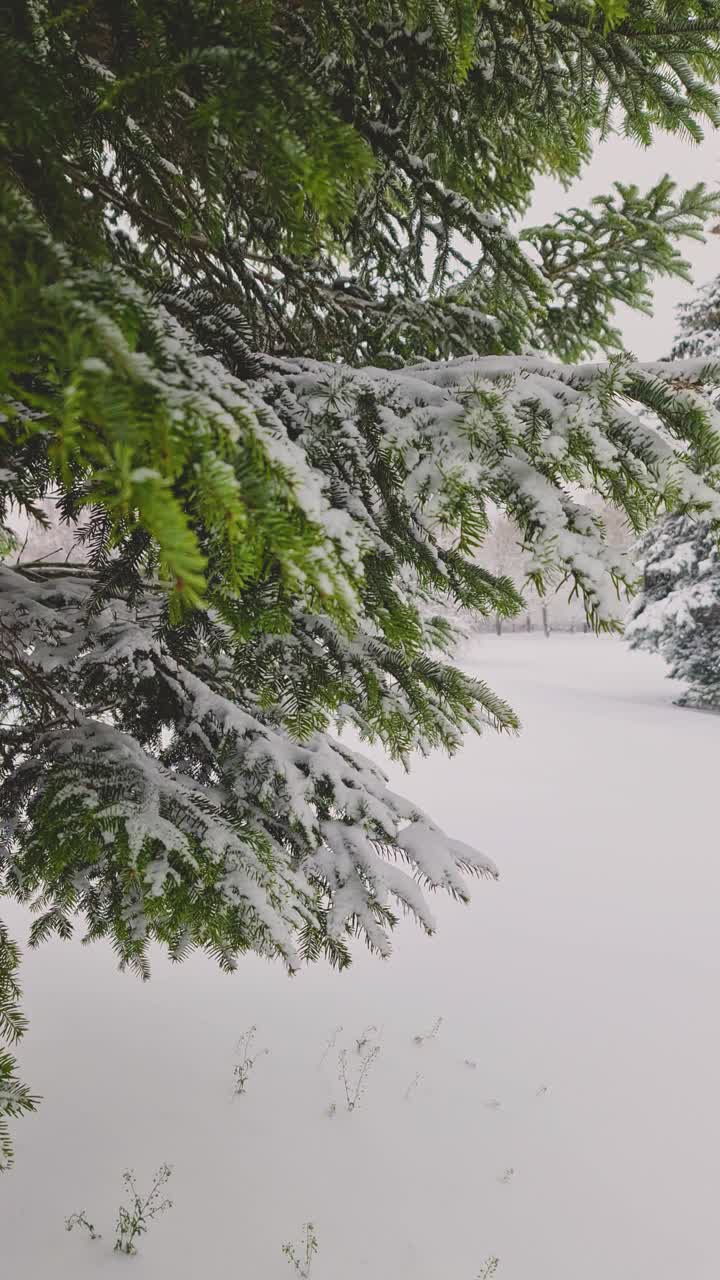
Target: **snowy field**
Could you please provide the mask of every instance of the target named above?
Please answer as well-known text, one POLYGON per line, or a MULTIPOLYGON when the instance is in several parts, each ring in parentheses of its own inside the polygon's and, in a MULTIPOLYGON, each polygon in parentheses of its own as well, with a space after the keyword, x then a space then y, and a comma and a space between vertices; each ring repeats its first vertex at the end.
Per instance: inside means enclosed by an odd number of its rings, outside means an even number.
POLYGON ((291 980, 278 968, 251 958, 230 978, 199 957, 175 969, 156 957, 151 984, 117 973, 110 948, 53 943, 26 957, 22 972, 31 1027, 20 1054, 25 1078, 46 1099, 36 1115, 15 1125, 17 1167, 0 1182, 1 1275, 9 1280, 72 1280, 128 1274, 139 1280, 293 1280, 280 1248, 312 1220, 320 1243, 312 1280, 474 1280, 490 1255, 500 1259, 496 1280, 717 1280, 720 1263, 720 858, 717 847, 719 718, 670 705, 675 692, 658 659, 629 652, 619 641, 580 636, 513 635, 477 641, 467 661, 516 705, 525 725, 521 738, 472 740, 453 762, 437 756, 391 776, 453 834, 484 849, 501 865, 501 883, 478 882, 470 908, 436 900, 440 933, 432 940, 403 925, 389 963, 360 952, 351 972, 339 975, 319 966, 291 980), (168 1190, 176 1206, 153 1226, 135 1260, 112 1255, 112 1228, 124 1167, 134 1166, 141 1186, 164 1160, 175 1166, 168 1190), (364 1036, 380 1046, 357 1106, 349 1113, 338 1074, 338 1050, 346 1046, 351 1089, 361 1059, 354 1042, 364 1036), (259 1056, 242 1097, 232 1097, 235 1043, 255 1023, 259 1056), (94 1243, 64 1230, 64 1217, 83 1207, 105 1238, 94 1243), (337 1044, 319 1061, 339 1024, 337 1044), (436 1036, 416 1044, 441 1019, 436 1036))

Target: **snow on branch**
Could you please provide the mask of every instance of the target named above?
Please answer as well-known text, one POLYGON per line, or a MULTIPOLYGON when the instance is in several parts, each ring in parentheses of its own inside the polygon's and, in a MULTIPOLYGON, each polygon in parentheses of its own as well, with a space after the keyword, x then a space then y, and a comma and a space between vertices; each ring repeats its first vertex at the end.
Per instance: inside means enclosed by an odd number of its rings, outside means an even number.
MULTIPOLYGON (((698 473, 697 456, 713 462, 720 454, 720 414, 697 387, 720 377, 720 368, 699 360, 639 364, 626 357, 596 365, 564 366, 545 358, 491 356, 416 365, 400 371, 366 368, 358 370, 306 360, 274 362, 267 379, 269 388, 281 381, 285 397, 292 395, 294 421, 305 426, 298 440, 317 458, 323 430, 343 440, 343 469, 353 460, 355 475, 372 472, 370 438, 389 454, 401 472, 404 497, 418 525, 434 538, 449 527, 462 501, 484 512, 490 503, 505 510, 520 527, 540 578, 550 571, 571 579, 596 622, 610 622, 617 614, 617 585, 633 580, 633 567, 628 558, 607 545, 600 517, 580 496, 593 489, 621 508, 637 529, 670 494, 684 503, 720 516, 720 496, 698 473), (692 466, 688 460, 687 449, 696 453, 692 466)), ((361 512, 370 541, 378 536, 371 512, 361 512)))
POLYGON ((259 710, 242 709, 238 690, 220 692, 211 665, 199 655, 194 670, 175 661, 156 633, 122 600, 113 600, 98 614, 92 614, 92 584, 69 576, 38 582, 5 565, 0 568, 4 648, 9 634, 23 654, 28 676, 18 671, 18 703, 44 698, 56 717, 48 728, 41 717, 22 745, 22 761, 0 791, 5 827, 0 866, 26 897, 40 887, 30 862, 20 874, 17 849, 37 839, 37 828, 58 857, 53 877, 44 871, 40 897, 62 923, 64 908, 86 908, 99 917, 119 894, 127 959, 153 935, 173 941, 173 909, 179 894, 213 897, 217 917, 234 917, 239 945, 281 955, 292 969, 301 961, 298 934, 323 934, 342 947, 349 930, 360 929, 379 952, 387 954, 393 903, 409 911, 429 930, 434 926, 420 883, 467 897, 464 871, 495 875, 489 860, 448 838, 414 805, 392 792, 378 766, 321 732, 300 743, 259 710), (152 694, 165 707, 166 723, 155 724, 151 735, 125 725, 120 685, 131 708, 152 694), (99 689, 107 705, 97 706, 99 689))

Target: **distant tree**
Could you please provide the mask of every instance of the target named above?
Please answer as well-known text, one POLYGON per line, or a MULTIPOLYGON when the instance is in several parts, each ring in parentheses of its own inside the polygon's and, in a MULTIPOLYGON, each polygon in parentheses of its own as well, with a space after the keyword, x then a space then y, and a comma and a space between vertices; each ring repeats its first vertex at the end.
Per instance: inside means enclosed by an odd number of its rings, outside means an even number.
POLYGON ((684 681, 688 687, 678 700, 679 705, 720 708, 720 560, 717 529, 708 521, 697 522, 683 514, 665 518, 648 536, 641 548, 643 560, 643 590, 634 607, 626 631, 632 647, 657 650, 669 665, 669 677, 684 681))
MULTIPOLYGON (((642 567, 642 590, 636 598, 625 633, 632 646, 659 652, 669 665, 669 677, 684 681, 688 687, 678 699, 679 705, 720 708, 720 557, 718 553, 720 526, 716 521, 681 514, 665 516, 648 534, 639 548, 642 567)), ((701 289, 696 299, 681 308, 681 334, 672 353, 675 358, 706 358, 720 363, 720 276, 701 289)))

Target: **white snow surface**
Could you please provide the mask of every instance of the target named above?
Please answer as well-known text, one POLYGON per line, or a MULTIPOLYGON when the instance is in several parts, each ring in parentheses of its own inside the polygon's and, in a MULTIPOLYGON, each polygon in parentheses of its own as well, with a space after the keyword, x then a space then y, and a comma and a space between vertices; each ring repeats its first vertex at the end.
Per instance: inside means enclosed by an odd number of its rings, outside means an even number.
MULTIPOLYGON (((717 849, 717 767, 720 718, 671 705, 679 689, 665 679, 662 661, 606 637, 519 635, 475 639, 464 660, 514 703, 525 724, 521 737, 471 739, 454 759, 416 760, 409 776, 391 766, 391 784, 422 805, 450 834, 493 855, 501 881, 477 881, 469 908, 436 896, 437 936, 403 923, 388 962, 359 951, 352 969, 341 975, 319 964, 289 979, 280 966, 251 956, 229 977, 201 956, 175 968, 157 955, 150 984, 117 972, 110 947, 52 942, 24 958, 22 977, 31 1027, 20 1051, 22 1074, 45 1099, 37 1114, 14 1124, 17 1166, 0 1180, 1 1274, 11 1280, 87 1280, 126 1273, 135 1280, 293 1279, 280 1248, 312 1220, 320 1242, 312 1280, 474 1280, 487 1256, 500 1257, 497 1280, 714 1280, 718 1273, 717 1189, 720 1172, 720 927, 720 860, 717 849), (125 1167, 135 1168, 141 1188, 164 1160, 175 1165, 168 1191, 176 1206, 150 1228, 135 1259, 112 1255, 112 1227, 125 1167), (361 1064, 354 1043, 373 1024, 368 1045, 381 1044, 356 1110, 345 1111, 336 1055, 344 1046, 353 1075, 361 1064), (244 1096, 232 1098, 236 1041, 254 1023, 258 1057, 244 1096), (64 1217, 83 1208, 104 1237, 94 1243, 64 1229, 64 1217), (320 1066, 320 1059, 338 1024, 345 1028, 320 1066)), ((2 912, 16 937, 27 927, 24 915, 2 903, 2 912)))

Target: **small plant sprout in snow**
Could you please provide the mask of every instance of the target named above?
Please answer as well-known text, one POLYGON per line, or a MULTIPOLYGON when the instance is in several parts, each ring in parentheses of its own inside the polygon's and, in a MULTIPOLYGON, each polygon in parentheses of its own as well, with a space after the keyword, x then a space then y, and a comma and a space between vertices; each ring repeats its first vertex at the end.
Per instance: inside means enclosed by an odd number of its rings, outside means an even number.
POLYGON ((101 1233, 97 1232, 93 1224, 88 1219, 83 1209, 78 1212, 72 1214, 65 1219, 65 1228, 69 1232, 76 1228, 80 1228, 86 1231, 91 1240, 101 1239, 101 1233))
POLYGON ((478 1275, 476 1280, 491 1280, 496 1274, 499 1264, 499 1259, 496 1257, 490 1257, 484 1262, 478 1275))
POLYGON ((476 1061, 472 1059, 467 1058, 463 1061, 465 1066, 470 1069, 476 1069, 478 1065, 476 1061))
POLYGON ((433 1024, 431 1028, 428 1032, 417 1034, 413 1037, 413 1042, 416 1046, 420 1047, 426 1042, 430 1041, 436 1038, 438 1034, 443 1021, 443 1017, 438 1017, 433 1024))
POLYGON ((409 1102, 420 1082, 423 1078, 417 1070, 410 1082, 405 1091, 405 1101, 409 1102))
POLYGON ((547 1095, 549 1091, 549 1087, 546 1085, 541 1085, 536 1091, 536 1097, 542 1097, 547 1095))
POLYGON ((136 1240, 147 1231, 150 1222, 172 1207, 172 1202, 168 1199, 161 1199, 161 1192, 172 1174, 172 1167, 163 1163, 156 1173, 149 1194, 143 1198, 136 1188, 133 1171, 125 1171, 123 1178, 130 1203, 119 1207, 115 1230, 116 1234, 114 1250, 122 1253, 134 1255, 137 1251, 136 1240))
POLYGON ((358 1054, 362 1054, 370 1041, 372 1033, 376 1033, 376 1036, 379 1036, 378 1028, 373 1024, 371 1024, 364 1029, 360 1036, 356 1040, 356 1050, 358 1054))
POLYGON ((283 1245, 282 1252, 293 1267, 300 1280, 308 1280, 312 1273, 313 1259, 318 1249, 318 1242, 313 1223, 307 1223, 304 1228, 304 1232, 300 1242, 297 1246, 289 1242, 283 1245))
POLYGON ((366 1087, 367 1076, 374 1062, 380 1051, 380 1047, 376 1045, 372 1048, 362 1057, 357 1071, 354 1076, 349 1068, 347 1051, 343 1049, 338 1055, 339 1069, 339 1077, 344 1089, 347 1111, 354 1111, 366 1087))
POLYGON ((515 1169, 511 1167, 507 1168, 498 1176, 497 1181, 502 1184, 509 1184, 515 1176, 515 1169))
POLYGON ((253 1051, 253 1042, 257 1029, 254 1024, 243 1035, 237 1043, 236 1052, 240 1056, 234 1068, 233 1075, 234 1080, 233 1091, 233 1096, 240 1096, 246 1092, 248 1080, 258 1058, 270 1052, 266 1049, 258 1051, 253 1051))
POLYGON ((335 1027, 333 1032, 326 1044, 321 1057, 318 1063, 318 1067, 322 1066, 329 1054, 335 1047, 338 1036, 344 1028, 340 1025, 335 1027))
POLYGON ((486 1109, 495 1110, 501 1109, 502 1105, 501 1101, 495 1098, 485 1100, 483 1104, 486 1109))
MULTIPOLYGON (((147 1231, 150 1221, 172 1207, 172 1201, 161 1198, 161 1191, 171 1176, 172 1167, 163 1163, 156 1173, 149 1194, 143 1198, 136 1189, 134 1171, 127 1171, 122 1175, 128 1197, 128 1203, 120 1206, 116 1220, 114 1250, 123 1253, 133 1255, 137 1253, 136 1240, 147 1231)), ((65 1226, 68 1233, 78 1227, 86 1232, 91 1240, 102 1239, 83 1209, 65 1219, 65 1226)))

